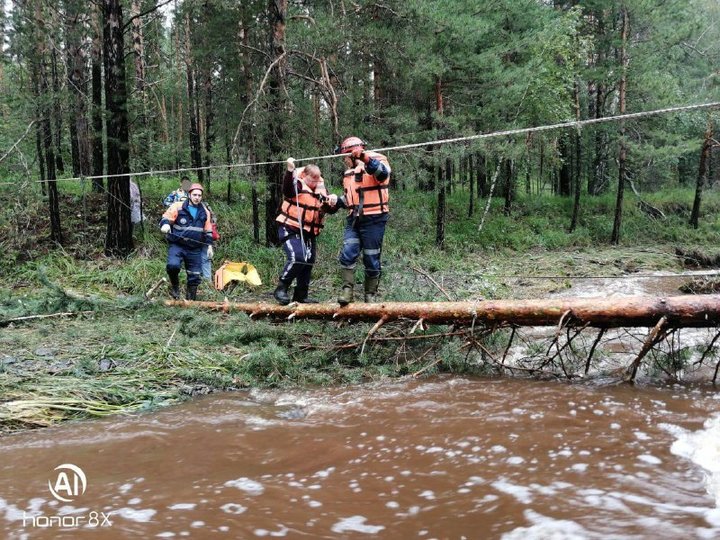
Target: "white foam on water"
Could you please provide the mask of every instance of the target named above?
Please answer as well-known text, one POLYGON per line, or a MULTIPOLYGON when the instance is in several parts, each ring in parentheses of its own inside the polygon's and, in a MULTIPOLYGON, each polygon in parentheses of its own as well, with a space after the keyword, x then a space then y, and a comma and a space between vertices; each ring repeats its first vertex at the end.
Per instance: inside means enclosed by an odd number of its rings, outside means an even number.
POLYGON ((225 482, 224 486, 229 487, 234 487, 243 491, 251 495, 261 495, 264 491, 263 485, 255 481, 245 477, 242 477, 235 480, 225 482))
POLYGON ((526 487, 511 483, 503 479, 501 479, 491 483, 492 486, 497 490, 510 495, 523 504, 528 504, 532 502, 531 490, 526 487))
POLYGON ((252 532, 257 536, 264 537, 266 536, 277 537, 282 537, 286 536, 289 531, 289 529, 283 525, 280 525, 278 531, 269 531, 265 529, 259 528, 261 529, 256 529, 252 532))
POLYGON ((90 508, 83 507, 79 508, 67 505, 64 505, 58 509, 57 514, 62 516, 69 515, 79 514, 83 514, 90 511, 90 508))
POLYGON ((435 499, 435 495, 433 491, 431 490, 426 490, 419 494, 420 498, 424 498, 428 500, 433 500, 435 499))
POLYGON ((241 505, 236 503, 227 503, 220 507, 222 511, 229 514, 238 515, 244 513, 247 509, 247 507, 241 505))
POLYGON ((533 524, 528 527, 519 527, 509 532, 505 533, 501 536, 501 540, 518 540, 537 539, 560 540, 585 540, 590 537, 589 531, 576 522, 568 520, 559 520, 544 516, 532 510, 526 509, 524 513, 525 518, 533 524))
POLYGON ((367 517, 356 515, 348 518, 343 518, 332 526, 331 530, 336 533, 353 532, 358 532, 368 534, 376 534, 386 528, 383 526, 366 525, 367 517))
POLYGON ((677 439, 672 445, 670 451, 675 455, 688 459, 701 467, 704 471, 706 488, 710 496, 714 498, 716 507, 720 509, 720 414, 705 420, 703 429, 694 432, 690 432, 676 426, 663 425, 664 428, 674 434, 677 439))
POLYGON ((123 518, 140 523, 145 523, 149 522, 156 513, 156 510, 150 509, 140 510, 126 507, 113 512, 113 516, 117 515, 123 518))
POLYGON ((655 465, 663 463, 662 462, 662 460, 652 455, 647 454, 643 454, 643 455, 638 456, 638 460, 646 463, 655 465))
POLYGON ((170 510, 190 510, 194 509, 197 505, 194 503, 178 503, 172 505, 168 507, 170 510))
MULTIPOLYGON (((24 512, 20 510, 17 506, 13 504, 9 504, 4 498, 0 498, 0 512, 4 512, 4 516, 7 521, 17 521, 23 519, 24 512)), ((37 512, 30 511, 26 514, 30 516, 39 514, 38 510, 37 512)))

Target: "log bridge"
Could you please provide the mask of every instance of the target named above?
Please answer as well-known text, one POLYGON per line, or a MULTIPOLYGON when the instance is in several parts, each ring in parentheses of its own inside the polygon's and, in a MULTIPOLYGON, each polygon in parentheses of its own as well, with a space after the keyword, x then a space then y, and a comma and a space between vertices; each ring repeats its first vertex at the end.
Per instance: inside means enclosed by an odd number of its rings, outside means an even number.
MULTIPOLYGON (((472 328, 466 333, 461 332, 470 344, 480 348, 502 369, 523 370, 533 374, 541 374, 546 367, 558 361, 563 374, 569 379, 576 375, 568 370, 561 353, 586 328, 597 328, 598 332, 584 364, 587 375, 594 352, 607 329, 650 327, 636 358, 622 372, 623 379, 630 384, 634 381, 643 358, 659 343, 679 328, 709 328, 720 327, 720 294, 664 297, 638 296, 589 298, 565 298, 514 300, 483 300, 472 302, 406 302, 352 303, 342 308, 337 303, 305 304, 292 303, 285 306, 268 303, 211 302, 172 300, 164 302, 169 306, 200 308, 224 312, 245 312, 252 318, 266 317, 288 321, 303 319, 376 322, 367 334, 360 348, 361 356, 368 341, 384 323, 395 321, 415 322, 408 335, 428 324, 448 324, 472 328), (555 336, 539 366, 530 368, 510 367, 504 363, 514 338, 516 327, 556 326, 555 336), (495 358, 477 340, 474 331, 477 326, 481 334, 491 334, 495 329, 511 327, 512 331, 502 359, 495 358), (561 332, 567 332, 566 344, 560 346, 561 332), (551 355, 553 347, 558 351, 551 355)), ((696 364, 702 364, 720 336, 718 332, 696 364)), ((443 359, 439 358, 415 374, 416 376, 443 359)), ((720 369, 718 360, 712 381, 716 382, 720 369)), ((459 332, 451 332, 440 336, 455 335, 459 332)))
POLYGON ((402 320, 431 324, 446 324, 496 326, 550 326, 607 328, 654 327, 662 320, 663 326, 675 328, 690 327, 699 328, 720 326, 720 294, 707 295, 687 295, 668 297, 634 296, 620 297, 531 299, 525 300, 484 300, 472 302, 385 302, 369 304, 359 302, 340 307, 335 303, 305 304, 292 303, 286 306, 269 303, 251 303, 168 300, 164 303, 169 306, 200 308, 224 312, 245 312, 252 318, 266 317, 289 320, 303 319, 388 322, 402 320))

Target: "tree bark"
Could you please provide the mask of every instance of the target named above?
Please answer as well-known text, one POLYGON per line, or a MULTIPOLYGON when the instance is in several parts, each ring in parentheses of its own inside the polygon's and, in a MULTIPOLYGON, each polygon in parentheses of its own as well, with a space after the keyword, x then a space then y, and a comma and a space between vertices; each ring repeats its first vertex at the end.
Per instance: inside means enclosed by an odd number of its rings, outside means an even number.
POLYGON ((101 177, 104 172, 103 125, 102 82, 102 46, 101 8, 95 4, 91 4, 90 22, 92 31, 91 54, 92 104, 91 108, 92 124, 92 135, 91 139, 92 151, 92 161, 93 191, 98 193, 104 191, 104 183, 101 177))
MULTIPOLYGON (((196 85, 194 65, 192 58, 191 41, 191 33, 189 15, 185 15, 185 63, 187 78, 187 90, 189 122, 189 134, 190 150, 192 167, 199 168, 202 166, 201 155, 201 148, 199 128, 198 107, 196 93, 196 85)), ((204 179, 203 170, 197 170, 197 177, 201 183, 204 179)))
MULTIPOLYGON (((620 121, 619 144, 618 169, 618 187, 614 220, 613 229, 611 237, 611 243, 616 245, 620 243, 622 220, 622 209, 626 177, 627 145, 625 139, 625 121, 620 121)), ((622 24, 621 35, 621 47, 620 51, 621 67, 622 72, 619 84, 619 115, 625 114, 626 108, 626 96, 627 74, 629 59, 627 48, 628 44, 629 20, 628 11, 624 5, 621 9, 622 24)))
POLYGON ((212 70, 208 68, 203 70, 203 87, 204 101, 205 123, 204 133, 205 137, 205 165, 207 168, 204 173, 205 183, 204 187, 208 195, 211 191, 210 181, 211 175, 211 157, 212 147, 215 139, 214 130, 213 86, 212 83, 212 70))
MULTIPOLYGON (((450 174, 450 159, 446 158, 443 167, 442 157, 438 155, 437 170, 437 197, 436 220, 436 246, 443 251, 445 247, 446 196, 447 187, 450 174)), ((437 75, 434 85, 434 89, 436 112, 438 119, 442 118, 444 114, 444 103, 442 82, 441 78, 437 75)), ((442 122, 440 119, 436 125, 438 132, 442 129, 442 122)))
POLYGON ((123 20, 121 0, 103 0, 103 51, 105 74, 105 102, 108 115, 107 126, 107 144, 108 148, 107 163, 108 174, 107 227, 105 250, 106 255, 123 257, 129 255, 133 248, 129 185, 129 141, 123 29, 123 20))
MULTIPOLYGON (((0 44, 5 44, 5 22, 6 16, 4 2, 0 6, 0 44)), ((0 47, 0 92, 4 92, 4 72, 6 57, 3 47, 0 47)), ((0 109, 0 116, 5 116, 5 111, 0 109)))
POLYGON ((429 324, 454 324, 545 326, 557 326, 561 318, 565 326, 574 327, 616 328, 625 327, 654 327, 662 317, 666 317, 668 327, 685 327, 708 328, 720 325, 720 295, 686 295, 664 298, 645 296, 634 296, 618 298, 575 298, 508 300, 487 300, 475 302, 414 302, 352 303, 342 308, 333 303, 311 304, 292 304, 285 306, 267 303, 203 302, 165 301, 165 305, 181 307, 196 307, 225 312, 242 312, 250 314, 253 318, 265 316, 287 320, 309 319, 368 321, 376 321, 383 318, 387 321, 402 320, 422 320, 429 324))
POLYGON ((53 93, 52 94, 52 113, 53 120, 52 125, 54 126, 53 135, 54 153, 57 171, 61 174, 64 174, 64 162, 62 154, 63 112, 62 113, 61 90, 60 75, 58 69, 58 55, 57 46, 52 46, 50 53, 50 60, 53 93))
POLYGON ((561 163, 558 176, 557 194, 561 196, 566 197, 571 194, 571 186, 572 182, 571 173, 571 164, 572 158, 570 149, 569 138, 567 134, 563 133, 560 137, 559 142, 559 150, 561 163))
POLYGON ((699 217, 703 191, 704 186, 708 173, 709 154, 712 147, 713 131, 714 133, 712 118, 709 116, 706 130, 700 156, 694 201, 691 215, 689 223, 693 228, 697 229, 699 225, 699 217))
POLYGON ((35 25, 34 41, 36 57, 35 77, 34 86, 37 90, 37 97, 40 103, 38 109, 40 116, 42 147, 42 155, 37 156, 45 159, 45 176, 47 185, 51 235, 51 240, 59 244, 63 242, 59 206, 59 197, 56 179, 56 161, 54 152, 51 120, 50 89, 48 82, 47 63, 48 54, 47 31, 41 1, 35 0, 33 14, 35 25))
POLYGON ((475 165, 477 195, 478 199, 482 196, 488 195, 488 193, 486 163, 485 156, 479 150, 476 154, 475 165))
MULTIPOLYGON (((269 73, 267 87, 268 101, 267 99, 268 124, 266 132, 266 145, 268 153, 268 161, 277 161, 281 159, 285 138, 284 124, 286 120, 287 111, 284 95, 287 73, 287 66, 285 46, 285 37, 288 0, 268 0, 268 11, 270 27, 269 44, 269 50, 271 61, 275 63, 269 73)), ((275 220, 281 199, 281 182, 283 171, 280 163, 274 163, 265 166, 267 188, 266 192, 265 213, 266 245, 278 245, 278 234, 275 220)))
POLYGON ((148 155, 150 140, 148 129, 148 108, 146 86, 146 65, 141 13, 142 13, 140 0, 132 0, 131 7, 132 45, 134 57, 135 90, 140 109, 134 122, 137 143, 135 156, 137 165, 142 171, 148 167, 148 155))
POLYGON ((468 217, 472 217, 474 212, 475 200, 475 183, 473 175, 473 154, 469 153, 467 156, 467 163, 468 185, 469 192, 468 217))
MULTIPOLYGON (((248 13, 244 11, 239 23, 239 30, 238 34, 240 39, 239 54, 241 59, 243 78, 244 76, 244 100, 249 103, 253 98, 253 79, 251 58, 248 52, 250 45, 249 29, 250 23, 246 18, 248 13)), ((252 216, 253 230, 253 238, 256 243, 260 244, 260 214, 258 193, 257 189, 258 173, 258 166, 253 166, 248 171, 251 181, 252 216)), ((248 126, 245 139, 248 147, 248 160, 252 163, 257 161, 255 122, 250 122, 248 126)), ((234 155, 234 159, 239 159, 239 155, 234 155)))
MULTIPOLYGON (((437 198, 436 221, 436 246, 443 251, 445 247, 445 227, 446 205, 446 174, 444 174, 442 162, 438 161, 437 178, 438 189, 437 198)), ((446 160, 445 164, 445 168, 449 167, 446 160)))
POLYGON ((511 215, 512 207, 512 203, 515 197, 515 173, 514 160, 505 157, 503 161, 504 183, 504 206, 503 211, 504 215, 509 216, 511 215))
POLYGON ((71 142, 73 150, 73 171, 75 176, 90 176, 90 149, 87 102, 86 55, 83 44, 84 36, 84 22, 81 16, 81 6, 79 0, 67 0, 66 7, 66 48, 68 72, 68 84, 71 97, 71 112, 70 116, 71 136, 71 142))
MULTIPOLYGON (((572 233, 576 228, 578 223, 581 195, 581 186, 582 182, 581 167, 582 138, 579 129, 574 132, 575 152, 575 175, 574 198, 572 215, 569 230, 572 233)), ((579 84, 577 79, 574 84, 574 104, 576 121, 580 122, 581 116, 579 94, 579 84)))

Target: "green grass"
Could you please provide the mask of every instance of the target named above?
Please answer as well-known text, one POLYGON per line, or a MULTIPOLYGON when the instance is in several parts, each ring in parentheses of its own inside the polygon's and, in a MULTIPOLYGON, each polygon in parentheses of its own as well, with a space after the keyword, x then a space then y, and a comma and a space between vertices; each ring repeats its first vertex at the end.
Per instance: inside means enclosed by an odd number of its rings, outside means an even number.
MULTIPOLYGON (((191 309, 178 310, 147 302, 142 295, 165 274, 166 246, 156 226, 162 210, 161 197, 176 186, 168 179, 146 179, 142 184, 149 219, 143 231, 136 231, 136 252, 121 261, 103 256, 102 196, 82 194, 77 184, 61 185, 64 201, 76 206, 64 209, 63 226, 70 241, 62 249, 47 242, 48 222, 43 201, 37 193, 23 192, 23 207, 0 198, 7 210, 0 218, 0 245, 5 255, 0 261, 0 323, 19 317, 60 312, 86 312, 77 316, 14 323, 0 332, 0 431, 53 424, 58 421, 142 410, 174 403, 197 393, 246 387, 341 384, 408 375, 428 367, 426 375, 440 371, 485 374, 489 366, 472 359, 458 340, 438 340, 435 351, 423 357, 430 344, 419 340, 399 348, 399 342, 370 341, 359 354, 371 324, 251 321, 245 314, 220 314, 191 309), (96 216, 83 215, 83 208, 95 209, 96 216)), ((392 214, 384 242, 381 297, 393 301, 443 301, 446 296, 421 273, 426 271, 454 299, 543 297, 550 290, 572 286, 572 276, 611 275, 660 269, 680 270, 674 247, 716 251, 720 241, 720 193, 710 188, 705 194, 699 229, 687 226, 693 195, 692 190, 675 190, 646 195, 646 201, 664 211, 668 219, 656 222, 640 211, 632 193, 626 197, 621 245, 609 245, 615 196, 583 197, 578 228, 568 234, 572 200, 549 196, 520 196, 507 216, 502 213, 503 200, 494 200, 482 231, 478 229, 485 201, 467 218, 467 193, 457 189, 448 198, 445 251, 435 248, 434 194, 414 192, 392 192, 392 214), (532 279, 538 276, 557 276, 550 279, 532 279)), ((264 284, 255 290, 239 286, 229 298, 238 301, 270 301, 277 275, 285 260, 281 249, 253 243, 249 187, 234 191, 234 203, 211 197, 210 202, 218 215, 222 239, 217 246, 216 265, 224 260, 249 261, 257 267, 264 284)), ((323 300, 334 299, 339 281, 336 256, 341 244, 344 219, 338 215, 328 217, 314 272, 311 294, 323 300)), ((502 356, 508 334, 498 333, 485 339, 485 346, 502 356)), ((225 295, 203 284, 200 299, 222 301, 225 295)), ((401 325, 386 325, 377 336, 402 334, 408 329, 401 325)), ((158 290, 158 299, 167 296, 165 285, 158 290)), ((216 183, 216 192, 224 194, 224 184, 216 183)), ((677 368, 669 359, 662 364, 677 368)))

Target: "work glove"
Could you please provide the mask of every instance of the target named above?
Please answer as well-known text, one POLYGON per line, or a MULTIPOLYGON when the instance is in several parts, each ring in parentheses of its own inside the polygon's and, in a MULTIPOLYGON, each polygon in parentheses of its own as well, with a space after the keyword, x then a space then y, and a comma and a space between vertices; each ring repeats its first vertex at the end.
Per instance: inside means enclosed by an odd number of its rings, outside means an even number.
POLYGON ((327 204, 332 207, 336 206, 338 200, 338 196, 335 194, 330 194, 326 199, 327 204))
POLYGON ((362 148, 356 147, 351 152, 353 159, 362 161, 363 163, 367 163, 368 160, 369 162, 369 158, 362 148))
POLYGON ((290 157, 287 160, 287 171, 291 172, 295 170, 295 162, 294 158, 290 157))
POLYGON ((165 234, 169 233, 171 229, 171 228, 170 224, 166 223, 160 227, 160 231, 165 234))
POLYGON ((212 245, 209 245, 207 251, 207 255, 208 259, 212 260, 214 256, 214 250, 212 245))

